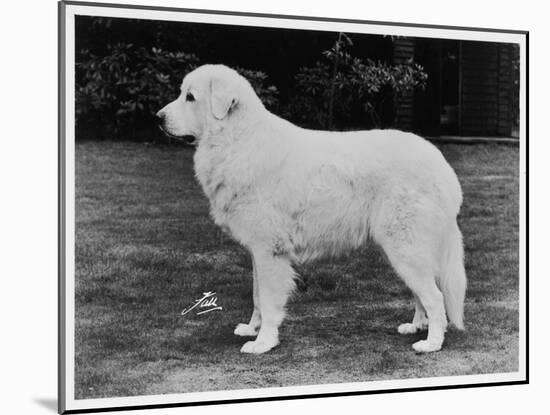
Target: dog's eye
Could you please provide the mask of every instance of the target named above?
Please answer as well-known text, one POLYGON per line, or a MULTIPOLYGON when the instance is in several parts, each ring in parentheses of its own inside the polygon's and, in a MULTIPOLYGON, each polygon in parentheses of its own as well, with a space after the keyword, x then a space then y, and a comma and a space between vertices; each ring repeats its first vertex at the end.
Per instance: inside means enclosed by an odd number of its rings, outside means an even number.
POLYGON ((186 101, 191 102, 195 101, 195 98, 193 94, 189 93, 187 93, 186 97, 186 101))

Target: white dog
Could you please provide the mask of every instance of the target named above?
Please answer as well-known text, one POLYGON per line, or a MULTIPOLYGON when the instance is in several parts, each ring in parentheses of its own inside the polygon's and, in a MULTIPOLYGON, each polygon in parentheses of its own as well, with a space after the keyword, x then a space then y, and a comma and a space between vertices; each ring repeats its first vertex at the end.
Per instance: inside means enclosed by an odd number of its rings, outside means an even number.
POLYGON ((461 233, 456 221, 462 200, 460 184, 453 170, 435 146, 415 135, 394 130, 380 130, 349 132, 327 132, 302 129, 267 111, 247 80, 230 68, 220 65, 205 65, 187 74, 181 86, 181 95, 157 113, 164 131, 174 137, 193 136, 197 145, 194 159, 196 175, 211 204, 211 213, 216 223, 250 251, 253 259, 254 310, 249 323, 236 325, 235 335, 257 336, 255 340, 246 342, 240 351, 247 353, 263 353, 278 345, 278 329, 284 317, 287 300, 294 287, 295 273, 291 264, 357 249, 371 239, 381 246, 397 273, 413 292, 417 304, 413 320, 398 327, 399 333, 407 334, 428 328, 427 339, 412 344, 416 352, 434 352, 442 347, 448 318, 459 329, 463 329, 463 308, 466 286, 461 233))

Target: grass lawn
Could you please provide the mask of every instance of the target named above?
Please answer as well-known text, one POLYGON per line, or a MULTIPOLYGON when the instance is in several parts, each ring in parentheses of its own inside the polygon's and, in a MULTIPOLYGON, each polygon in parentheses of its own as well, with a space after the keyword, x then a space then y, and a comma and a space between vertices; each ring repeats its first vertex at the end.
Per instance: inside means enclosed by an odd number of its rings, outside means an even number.
POLYGON ((464 235, 467 273, 469 281, 465 311, 466 332, 449 329, 442 352, 417 356, 410 345, 426 334, 403 336, 396 332, 398 324, 411 320, 414 310, 412 296, 374 247, 338 261, 315 263, 299 270, 304 282, 289 303, 288 316, 281 328, 281 345, 264 355, 256 356, 238 353, 245 339, 233 335, 235 324, 248 321, 252 308, 251 262, 244 250, 219 231, 208 216, 208 204, 193 176, 192 149, 134 143, 84 142, 76 145, 76 399, 375 380, 518 371, 518 147, 511 146, 442 144, 440 148, 459 175, 465 196, 459 222, 464 235), (206 291, 216 291, 222 311, 181 316, 180 312, 206 291))

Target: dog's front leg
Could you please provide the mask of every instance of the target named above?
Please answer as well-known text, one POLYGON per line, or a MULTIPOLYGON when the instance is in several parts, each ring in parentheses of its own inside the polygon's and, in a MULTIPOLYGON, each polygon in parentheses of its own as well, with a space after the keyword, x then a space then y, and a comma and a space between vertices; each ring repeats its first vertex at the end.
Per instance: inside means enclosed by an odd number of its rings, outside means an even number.
POLYGON ((277 256, 268 250, 260 249, 253 252, 257 281, 259 306, 261 317, 261 326, 256 340, 245 343, 241 349, 241 352, 258 354, 266 352, 276 346, 279 342, 278 330, 285 314, 285 306, 288 298, 294 287, 294 271, 288 258, 284 256, 277 256))
POLYGON ((261 325, 261 316, 259 294, 258 279, 257 272, 257 268, 254 257, 252 254, 253 278, 253 296, 254 308, 249 324, 239 323, 235 329, 234 334, 241 336, 255 336, 257 335, 261 325))

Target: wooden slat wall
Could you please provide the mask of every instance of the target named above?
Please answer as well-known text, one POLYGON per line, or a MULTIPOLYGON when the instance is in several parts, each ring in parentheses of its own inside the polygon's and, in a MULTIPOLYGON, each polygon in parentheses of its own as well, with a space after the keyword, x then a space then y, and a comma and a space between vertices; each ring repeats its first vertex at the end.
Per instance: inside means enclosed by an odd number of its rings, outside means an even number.
MULTIPOLYGON (((407 131, 413 130, 413 93, 395 99, 395 118, 394 123, 396 128, 407 131)), ((402 64, 414 58, 415 43, 413 38, 399 38, 394 40, 393 47, 393 64, 402 64)))
POLYGON ((460 71, 461 81, 460 135, 472 135, 477 136, 486 135, 490 136, 499 135, 510 136, 512 128, 511 105, 511 78, 512 74, 511 59, 511 45, 485 42, 463 41, 461 47, 460 71))
POLYGON ((513 53, 511 44, 499 44, 499 83, 498 110, 497 133, 501 135, 511 136, 513 127, 513 89, 513 74, 512 55, 513 53))

